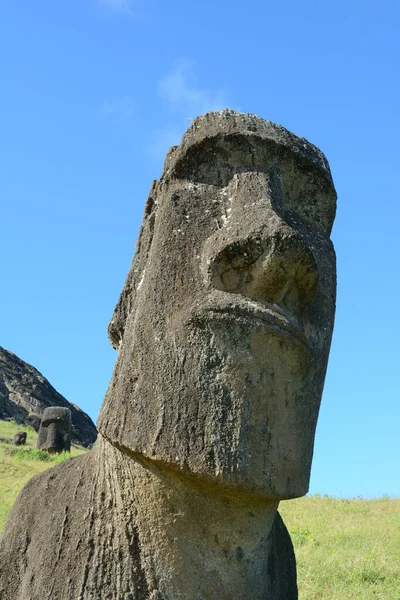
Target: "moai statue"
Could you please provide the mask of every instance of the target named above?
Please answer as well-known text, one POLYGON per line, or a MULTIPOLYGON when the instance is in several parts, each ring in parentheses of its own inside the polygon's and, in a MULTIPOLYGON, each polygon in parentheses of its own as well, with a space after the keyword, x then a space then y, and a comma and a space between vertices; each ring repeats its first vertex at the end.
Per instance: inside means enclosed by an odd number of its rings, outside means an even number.
POLYGON ((37 442, 37 448, 52 453, 70 452, 71 438, 71 413, 69 408, 59 407, 49 407, 44 410, 40 426, 37 442))
POLYGON ((30 480, 10 513, 0 543, 1 595, 19 600, 222 600, 295 600, 297 596, 295 560, 289 535, 277 511, 280 500, 299 497, 307 493, 315 432, 333 328, 335 301, 335 254, 329 237, 335 213, 336 195, 327 161, 318 148, 277 125, 254 116, 228 110, 208 113, 194 120, 179 145, 168 152, 161 179, 153 183, 145 211, 136 253, 109 328, 110 340, 119 353, 98 422, 99 435, 92 451, 30 480))
POLYGON ((19 431, 14 435, 13 442, 14 445, 25 445, 26 443, 27 437, 27 433, 22 431, 19 431))

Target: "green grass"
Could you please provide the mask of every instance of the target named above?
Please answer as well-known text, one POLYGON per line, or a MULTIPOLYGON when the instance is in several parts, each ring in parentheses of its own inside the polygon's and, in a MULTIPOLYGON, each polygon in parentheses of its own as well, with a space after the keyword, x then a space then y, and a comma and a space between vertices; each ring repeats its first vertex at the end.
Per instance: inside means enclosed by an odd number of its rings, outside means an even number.
POLYGON ((299 600, 400 600, 400 500, 386 498, 373 500, 355 499, 337 499, 317 496, 281 503, 280 511, 293 540, 297 562, 299 593, 299 600))
MULTIPOLYGON (((294 544, 297 562, 299 593, 299 600, 400 600, 400 500, 386 498, 371 500, 356 499, 352 500, 316 496, 281 503, 280 511, 289 530, 294 544)), ((0 437, 12 438, 18 430, 28 431, 27 446, 18 448, 0 442, 0 531, 8 513, 20 490, 32 476, 69 457, 64 455, 49 455, 35 449, 37 436, 33 429, 0 420, 0 437)), ((86 451, 79 447, 72 447, 71 457, 86 451)))
POLYGON ((0 441, 0 532, 4 524, 5 519, 15 500, 19 492, 28 480, 33 476, 51 467, 58 463, 85 452, 86 450, 79 446, 72 445, 71 449, 71 453, 66 453, 51 455, 41 450, 36 449, 37 434, 32 427, 17 425, 14 421, 8 422, 0 420, 0 438, 7 438, 12 440, 17 431, 27 431, 27 442, 25 446, 18 447, 0 441))

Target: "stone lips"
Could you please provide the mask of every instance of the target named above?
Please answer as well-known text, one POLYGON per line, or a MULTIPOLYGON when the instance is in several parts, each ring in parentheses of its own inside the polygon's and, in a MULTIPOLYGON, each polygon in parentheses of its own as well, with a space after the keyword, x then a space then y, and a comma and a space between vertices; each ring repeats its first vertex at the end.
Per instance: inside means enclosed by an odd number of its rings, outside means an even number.
POLYGON ((52 406, 60 406, 71 410, 72 427, 71 432, 72 442, 86 446, 93 444, 97 436, 96 428, 90 417, 77 406, 71 403, 58 393, 45 377, 33 367, 8 350, 0 347, 0 419, 8 419, 13 418, 20 424, 32 425, 38 432, 41 418, 45 409, 52 406))

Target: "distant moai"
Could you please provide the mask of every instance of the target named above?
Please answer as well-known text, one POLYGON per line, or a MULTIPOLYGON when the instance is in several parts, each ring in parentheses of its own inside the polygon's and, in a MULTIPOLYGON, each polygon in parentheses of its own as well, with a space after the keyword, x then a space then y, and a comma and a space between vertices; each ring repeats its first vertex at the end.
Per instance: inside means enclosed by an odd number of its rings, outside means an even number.
POLYGON ((27 433, 25 432, 19 431, 21 432, 18 432, 14 435, 13 442, 14 445, 25 445, 26 443, 27 437, 27 433))
POLYGON ((41 421, 37 443, 37 448, 52 453, 70 452, 71 440, 71 412, 69 408, 59 407, 47 407, 44 412, 41 421))
POLYGON ((92 450, 33 478, 22 491, 7 520, 0 541, 0 597, 27 600, 297 600, 296 565, 291 539, 278 511, 279 501, 303 496, 308 490, 315 432, 334 323, 336 284, 335 255, 330 237, 336 206, 336 194, 327 160, 318 148, 281 127, 254 115, 227 110, 208 113, 194 120, 179 145, 169 150, 160 179, 153 183, 145 210, 134 259, 109 326, 109 338, 118 356, 98 421, 99 436, 92 450))

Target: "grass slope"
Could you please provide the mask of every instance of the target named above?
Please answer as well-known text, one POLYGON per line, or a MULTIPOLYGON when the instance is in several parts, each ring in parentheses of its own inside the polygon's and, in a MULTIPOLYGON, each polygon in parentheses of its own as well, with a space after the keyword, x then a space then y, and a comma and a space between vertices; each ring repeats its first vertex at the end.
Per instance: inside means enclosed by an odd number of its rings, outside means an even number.
MULTIPOLYGON (((400 500, 384 498, 377 500, 351 500, 316 496, 281 503, 280 511, 292 537, 296 553, 300 600, 400 600, 400 500)), ((12 438, 18 430, 28 431, 27 448, 30 452, 18 452, 13 456, 9 453, 12 446, 0 442, 0 531, 8 513, 20 490, 30 477, 69 457, 57 456, 43 461, 43 456, 34 452, 37 436, 33 429, 0 420, 0 437, 12 438)), ((72 447, 71 457, 85 452, 84 448, 72 447)))
POLYGON ((50 455, 45 452, 36 449, 36 443, 38 435, 33 428, 25 426, 17 425, 14 421, 8 422, 0 420, 0 438, 7 438, 12 440, 17 431, 27 431, 27 442, 25 446, 17 447, 0 441, 0 532, 4 524, 5 519, 15 500, 18 494, 27 481, 35 475, 62 461, 81 454, 86 451, 83 447, 72 445, 70 454, 66 453, 59 455, 50 455))
POLYGON ((400 600, 400 500, 385 498, 374 500, 353 499, 353 500, 316 496, 280 503, 280 512, 290 532, 294 545, 296 554, 300 600, 400 600))

